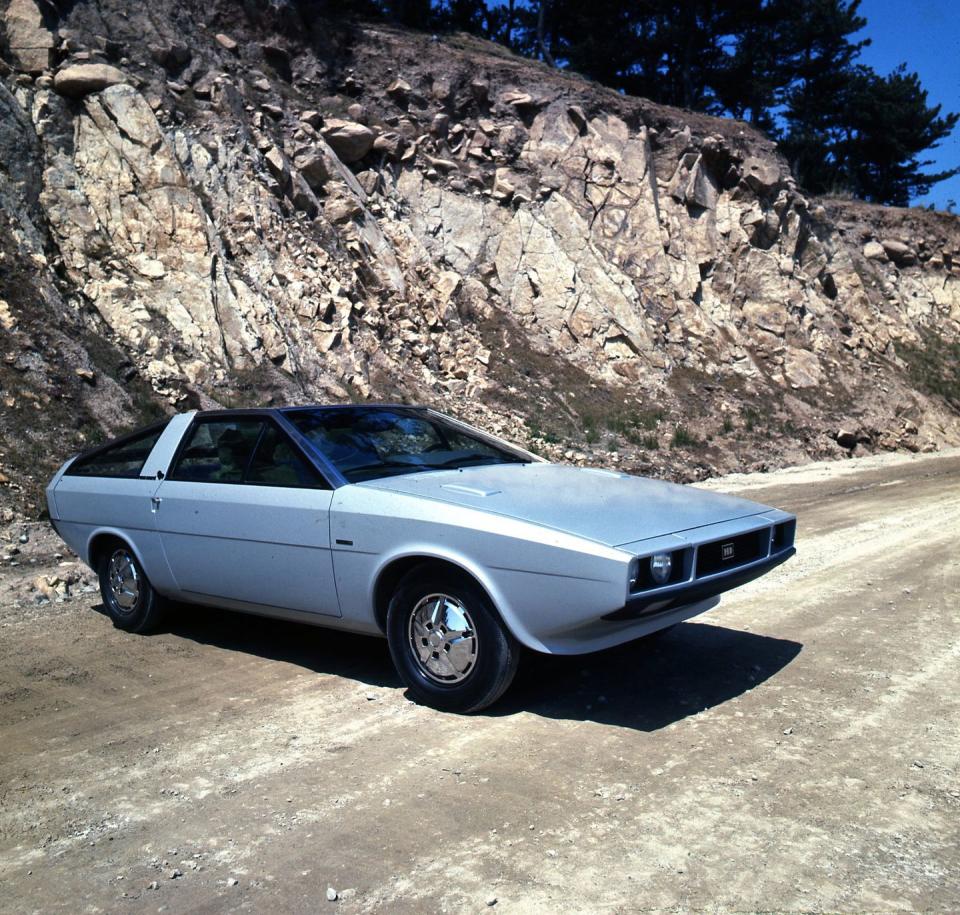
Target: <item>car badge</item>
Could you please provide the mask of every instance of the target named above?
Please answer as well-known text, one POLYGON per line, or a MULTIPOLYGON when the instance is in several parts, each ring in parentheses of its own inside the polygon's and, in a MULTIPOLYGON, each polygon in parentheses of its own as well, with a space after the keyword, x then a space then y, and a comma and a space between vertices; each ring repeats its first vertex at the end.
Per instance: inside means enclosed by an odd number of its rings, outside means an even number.
POLYGON ((735 548, 733 543, 729 543, 721 545, 721 555, 723 562, 734 558, 735 552, 735 548))

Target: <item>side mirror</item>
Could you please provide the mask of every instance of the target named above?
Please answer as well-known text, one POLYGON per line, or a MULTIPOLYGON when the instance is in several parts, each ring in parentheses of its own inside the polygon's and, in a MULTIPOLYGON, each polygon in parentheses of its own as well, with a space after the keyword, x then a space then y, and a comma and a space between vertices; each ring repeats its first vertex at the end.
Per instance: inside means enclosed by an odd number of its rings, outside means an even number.
POLYGON ((157 480, 163 480, 164 478, 164 473, 162 470, 158 470, 156 476, 157 480))

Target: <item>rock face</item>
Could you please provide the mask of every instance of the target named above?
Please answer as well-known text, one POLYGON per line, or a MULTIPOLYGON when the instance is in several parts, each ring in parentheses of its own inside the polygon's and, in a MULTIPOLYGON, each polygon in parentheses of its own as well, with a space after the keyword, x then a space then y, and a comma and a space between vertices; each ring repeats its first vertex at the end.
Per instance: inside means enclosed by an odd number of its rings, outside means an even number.
POLYGON ((14 67, 29 73, 38 73, 48 68, 51 62, 51 53, 55 45, 54 36, 45 25, 40 7, 35 0, 10 0, 3 18, 4 31, 14 67))
MULTIPOLYGON (((12 230, 0 238, 0 318, 9 340, 0 363, 0 433, 29 427, 29 416, 60 401, 82 416, 76 435, 101 435, 141 421, 150 411, 220 404, 364 398, 420 400, 436 404, 553 456, 689 477, 726 469, 881 448, 933 448, 960 441, 957 405, 919 371, 915 355, 932 340, 948 347, 960 338, 960 221, 953 216, 804 198, 771 143, 742 124, 674 111, 617 95, 472 43, 466 47, 390 29, 301 20, 295 4, 207 3, 202 23, 190 3, 156 0, 149 8, 89 0, 72 5, 42 29, 62 35, 64 60, 53 81, 10 78, 0 89, 0 210, 12 230), (69 353, 67 375, 56 367, 60 351, 69 353)), ((32 37, 13 46, 10 22, 30 20, 31 0, 13 0, 4 19, 13 64, 23 70, 32 37)), ((59 436, 38 445, 52 462, 84 442, 59 436)), ((0 451, 0 472, 15 480, 26 463, 12 450, 0 451)))

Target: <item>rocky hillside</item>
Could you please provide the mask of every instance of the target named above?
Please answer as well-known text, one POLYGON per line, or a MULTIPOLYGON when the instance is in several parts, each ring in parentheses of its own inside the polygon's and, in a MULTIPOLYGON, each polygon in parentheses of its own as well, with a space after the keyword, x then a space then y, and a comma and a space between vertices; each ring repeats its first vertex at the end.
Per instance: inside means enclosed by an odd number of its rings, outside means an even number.
POLYGON ((406 33, 382 25, 302 20, 294 0, 240 4, 223 0, 0 0, 3 30, 0 96, 0 498, 11 511, 41 512, 37 484, 69 453, 160 413, 187 407, 355 399, 400 399, 432 403, 553 456, 687 478, 869 449, 928 450, 960 442, 960 220, 952 216, 803 198, 772 143, 742 124, 663 108, 558 73, 471 39, 406 33))

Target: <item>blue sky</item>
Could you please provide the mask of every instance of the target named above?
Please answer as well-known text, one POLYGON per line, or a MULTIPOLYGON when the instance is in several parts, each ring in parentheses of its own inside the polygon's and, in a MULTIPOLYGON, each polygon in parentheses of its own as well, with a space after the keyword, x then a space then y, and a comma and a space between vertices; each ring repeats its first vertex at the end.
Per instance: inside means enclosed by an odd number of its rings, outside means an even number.
MULTIPOLYGON (((944 112, 960 112, 960 10, 957 3, 943 0, 862 0, 859 12, 869 23, 858 37, 869 37, 873 43, 862 51, 861 61, 882 74, 887 74, 901 63, 906 63, 908 69, 918 73, 922 84, 928 91, 928 104, 942 104, 944 112)), ((938 163, 930 169, 939 172, 960 165, 960 125, 949 138, 927 156, 938 163)), ((960 174, 935 186, 928 195, 917 200, 922 206, 932 203, 939 209, 945 209, 948 200, 954 200, 960 212, 960 174)))

